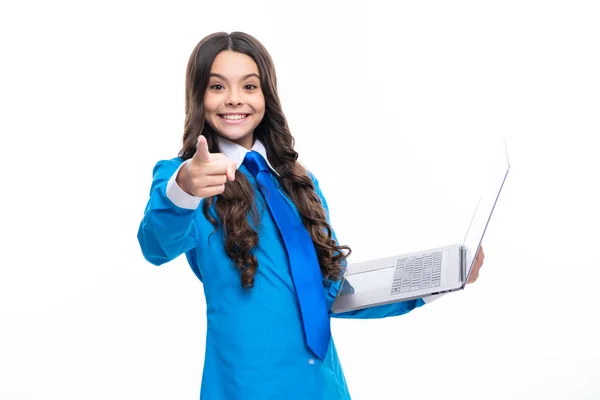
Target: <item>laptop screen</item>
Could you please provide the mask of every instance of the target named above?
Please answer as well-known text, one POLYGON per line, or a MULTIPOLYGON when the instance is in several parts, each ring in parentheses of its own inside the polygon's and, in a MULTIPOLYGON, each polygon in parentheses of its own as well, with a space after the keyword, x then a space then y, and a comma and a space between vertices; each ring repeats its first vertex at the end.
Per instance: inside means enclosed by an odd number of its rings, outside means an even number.
POLYGON ((485 175, 487 179, 482 182, 482 194, 464 239, 463 245, 466 250, 466 266, 467 272, 463 287, 468 279, 478 250, 490 220, 493 211, 496 204, 510 168, 506 143, 504 140, 501 153, 497 158, 492 157, 491 162, 485 175))

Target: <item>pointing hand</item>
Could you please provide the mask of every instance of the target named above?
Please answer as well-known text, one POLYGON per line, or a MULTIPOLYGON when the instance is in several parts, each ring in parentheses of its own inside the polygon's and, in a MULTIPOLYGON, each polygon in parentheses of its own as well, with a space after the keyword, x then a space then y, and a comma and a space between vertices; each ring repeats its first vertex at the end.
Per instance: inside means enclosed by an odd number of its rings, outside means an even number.
POLYGON ((177 178, 177 182, 181 188, 189 194, 199 197, 204 198, 220 194, 224 191, 226 181, 234 181, 237 167, 234 162, 221 153, 210 153, 208 149, 206 138, 201 135, 198 139, 195 155, 181 168, 177 178))

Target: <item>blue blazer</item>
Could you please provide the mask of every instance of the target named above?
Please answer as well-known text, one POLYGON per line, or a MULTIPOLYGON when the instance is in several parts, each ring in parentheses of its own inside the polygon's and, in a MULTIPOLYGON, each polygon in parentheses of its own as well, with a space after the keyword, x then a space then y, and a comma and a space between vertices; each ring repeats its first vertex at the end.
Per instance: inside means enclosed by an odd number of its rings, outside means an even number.
MULTIPOLYGON (((145 259, 155 265, 164 264, 183 254, 197 277, 203 284, 207 308, 207 330, 204 366, 200 398, 210 400, 323 399, 332 400, 351 399, 333 340, 323 362, 314 356, 305 344, 298 304, 285 250, 276 226, 261 196, 255 179, 242 164, 239 168, 240 172, 244 173, 254 188, 254 196, 260 215, 260 226, 256 227, 260 240, 254 252, 259 264, 255 279, 255 286, 250 290, 242 289, 239 271, 224 250, 223 232, 221 226, 213 235, 214 228, 205 217, 200 206, 195 209, 180 208, 170 200, 166 192, 167 183, 183 162, 181 158, 159 161, 154 168, 150 196, 137 235, 145 259)), ((332 318, 379 318, 402 315, 424 304, 423 299, 418 299, 339 314, 329 314, 332 318)), ((324 289, 330 310, 341 283, 329 281, 324 289)), ((313 183, 329 218, 328 206, 315 176, 310 174, 313 183)), ((272 178, 296 212, 296 208, 280 187, 276 178, 272 178)), ((218 221, 213 205, 209 211, 218 221)))

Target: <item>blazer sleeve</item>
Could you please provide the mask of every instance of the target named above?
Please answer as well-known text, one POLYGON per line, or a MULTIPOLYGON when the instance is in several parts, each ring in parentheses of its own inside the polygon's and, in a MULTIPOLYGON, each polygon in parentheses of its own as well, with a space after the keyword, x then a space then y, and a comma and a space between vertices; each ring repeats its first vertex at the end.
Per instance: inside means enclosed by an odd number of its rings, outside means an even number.
POLYGON ((139 227, 137 236, 144 258, 149 262, 157 266, 172 260, 196 247, 197 241, 194 215, 200 208, 193 209, 180 207, 173 203, 167 195, 167 184, 182 163, 183 159, 178 158, 174 159, 158 161, 153 170, 153 178, 149 198, 139 227))
MULTIPOLYGON (((376 319, 401 315, 411 311, 425 304, 424 300, 420 298, 411 300, 378 306, 336 314, 331 312, 331 308, 341 285, 341 280, 336 281, 328 281, 326 284, 326 297, 330 316, 336 318, 376 319)), ((332 237, 337 242, 335 231, 331 225, 329 209, 325 198, 321 190, 317 179, 310 171, 309 174, 314 184, 316 192, 321 200, 326 213, 327 220, 332 230, 332 237)), ((346 261, 343 266, 346 267, 346 261)))

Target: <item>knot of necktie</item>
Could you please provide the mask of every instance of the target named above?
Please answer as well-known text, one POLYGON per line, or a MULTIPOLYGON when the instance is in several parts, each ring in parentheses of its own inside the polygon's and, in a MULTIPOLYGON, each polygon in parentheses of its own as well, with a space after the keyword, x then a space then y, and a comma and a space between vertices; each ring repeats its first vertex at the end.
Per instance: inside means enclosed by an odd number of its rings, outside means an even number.
POLYGON ((246 155, 243 161, 243 165, 245 165, 253 176, 257 176, 259 172, 264 171, 269 171, 266 161, 261 154, 251 149, 246 155))

